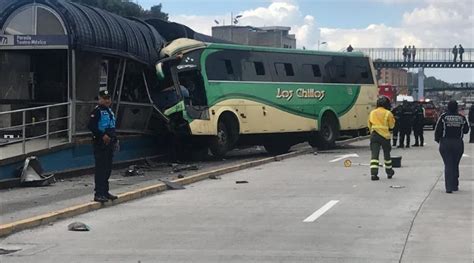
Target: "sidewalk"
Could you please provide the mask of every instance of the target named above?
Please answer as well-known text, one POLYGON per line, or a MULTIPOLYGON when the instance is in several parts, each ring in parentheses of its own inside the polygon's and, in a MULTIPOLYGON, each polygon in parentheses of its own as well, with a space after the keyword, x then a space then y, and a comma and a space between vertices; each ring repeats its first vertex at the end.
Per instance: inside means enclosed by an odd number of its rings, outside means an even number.
MULTIPOLYGON (((445 194, 445 188, 444 175, 441 175, 431 194, 427 198, 425 202, 418 213, 409 236, 402 262, 434 262, 438 263, 453 262, 465 262, 470 263, 474 261, 474 212, 473 208, 474 196, 474 144, 468 144, 465 137, 465 155, 461 161, 460 168, 460 182, 459 191, 452 194, 445 194), (466 255, 465 251, 471 251, 470 257, 466 255)), ((440 156, 438 161, 442 162, 440 156)))
MULTIPOLYGON (((94 182, 93 174, 88 175, 59 180, 56 184, 46 187, 28 188, 16 188, 0 190, 0 225, 43 214, 72 206, 89 202, 93 200, 94 182)), ((160 183, 160 180, 174 180, 180 177, 187 177, 195 174, 213 170, 243 162, 264 158, 270 156, 260 147, 255 147, 247 149, 232 151, 227 158, 221 161, 215 160, 203 162, 192 162, 184 164, 179 164, 175 167, 184 168, 188 165, 193 166, 197 166, 199 170, 186 170, 177 172, 173 172, 173 168, 166 163, 160 163, 160 167, 154 168, 150 171, 145 171, 145 175, 129 177, 124 176, 126 169, 122 169, 114 170, 109 181, 112 194, 118 194, 127 192, 160 183)))

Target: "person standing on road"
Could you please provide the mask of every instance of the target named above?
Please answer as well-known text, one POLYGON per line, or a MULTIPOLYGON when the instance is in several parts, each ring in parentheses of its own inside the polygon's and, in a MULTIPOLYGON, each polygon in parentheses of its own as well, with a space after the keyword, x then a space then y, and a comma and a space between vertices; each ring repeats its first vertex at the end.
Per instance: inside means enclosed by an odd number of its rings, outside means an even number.
POLYGON ((459 47, 458 51, 461 64, 463 61, 463 57, 464 49, 460 43, 459 46, 459 47))
POLYGON ((454 56, 453 62, 457 62, 457 60, 458 50, 456 44, 452 50, 453 58, 454 56))
POLYGON ((406 45, 405 45, 402 52, 404 60, 404 62, 407 62, 408 53, 408 49, 406 45))
POLYGON ((417 146, 423 147, 424 145, 424 137, 423 130, 424 126, 425 110, 422 105, 421 103, 417 102, 415 108, 415 117, 413 129, 414 130, 415 142, 414 147, 419 147, 417 146))
POLYGON ((469 144, 470 143, 474 143, 474 103, 473 103, 470 108, 468 117, 471 129, 470 136, 469 144))
POLYGON ((412 49, 411 44, 408 48, 407 54, 408 58, 408 62, 411 62, 412 49))
POLYGON ((114 151, 118 143, 115 130, 116 120, 115 116, 110 107, 112 103, 110 95, 106 89, 99 92, 99 97, 98 104, 91 113, 88 127, 93 136, 93 143, 95 162, 95 192, 94 201, 101 202, 101 203, 116 199, 118 197, 109 193, 109 179, 111 174, 114 151))
POLYGON ((400 111, 400 127, 399 125, 400 133, 400 137, 399 148, 410 148, 410 138, 413 126, 415 115, 413 107, 409 104, 407 100, 404 100, 400 111))
POLYGON ((400 118, 401 109, 401 105, 397 105, 396 107, 392 109, 392 114, 394 115, 395 121, 395 125, 392 132, 392 138, 393 143, 392 146, 397 146, 397 144, 399 137, 400 118))
POLYGON ((371 180, 374 181, 379 180, 378 174, 379 168, 379 161, 380 147, 383 150, 385 163, 385 168, 388 179, 392 178, 394 174, 394 171, 392 167, 392 162, 390 154, 391 150, 390 139, 391 135, 389 131, 395 127, 395 120, 390 108, 390 101, 387 97, 383 96, 377 100, 377 108, 371 112, 369 116, 368 125, 371 135, 370 141, 371 155, 370 169, 371 171, 371 180))
POLYGON ((415 62, 416 50, 416 48, 414 44, 411 50, 412 61, 415 62))
POLYGON ((440 144, 439 148, 445 167, 444 171, 445 177, 445 183, 446 193, 451 193, 454 191, 458 191, 459 187, 459 164, 464 152, 463 136, 469 132, 469 126, 465 116, 458 113, 458 105, 456 101, 453 100, 448 103, 448 111, 440 116, 437 122, 435 132, 435 141, 440 144))
POLYGON ((346 50, 348 51, 346 52, 352 52, 354 50, 352 46, 350 45, 349 45, 346 50))

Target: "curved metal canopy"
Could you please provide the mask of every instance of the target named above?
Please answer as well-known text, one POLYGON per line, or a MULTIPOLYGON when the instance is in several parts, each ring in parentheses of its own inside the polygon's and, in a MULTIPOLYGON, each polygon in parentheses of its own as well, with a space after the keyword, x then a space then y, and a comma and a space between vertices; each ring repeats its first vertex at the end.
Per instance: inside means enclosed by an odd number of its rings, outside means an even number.
POLYGON ((55 11, 61 18, 66 28, 70 47, 75 49, 113 55, 130 58, 152 66, 159 58, 159 52, 165 42, 157 30, 148 24, 137 19, 128 19, 97 8, 70 2, 59 0, 0 0, 0 28, 3 28, 10 16, 14 14, 16 10, 24 6, 34 4, 46 6, 55 11))

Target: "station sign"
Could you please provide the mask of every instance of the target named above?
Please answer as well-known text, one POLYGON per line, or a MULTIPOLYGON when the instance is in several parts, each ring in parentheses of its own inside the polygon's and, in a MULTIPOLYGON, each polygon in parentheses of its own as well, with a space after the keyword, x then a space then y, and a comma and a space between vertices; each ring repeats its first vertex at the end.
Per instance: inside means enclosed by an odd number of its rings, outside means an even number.
POLYGON ((0 35, 0 46, 15 47, 25 47, 58 46, 68 46, 68 35, 0 35))

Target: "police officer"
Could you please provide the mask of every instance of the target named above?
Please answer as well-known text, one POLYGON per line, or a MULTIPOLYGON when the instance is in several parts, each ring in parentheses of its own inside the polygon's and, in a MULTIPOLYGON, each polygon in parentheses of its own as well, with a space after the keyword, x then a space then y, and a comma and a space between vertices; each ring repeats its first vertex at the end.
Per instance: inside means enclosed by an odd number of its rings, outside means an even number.
POLYGON ((370 165, 371 175, 371 180, 374 181, 379 180, 378 174, 379 166, 379 158, 380 148, 383 149, 385 164, 385 168, 387 176, 390 180, 393 177, 394 173, 392 166, 392 162, 390 154, 391 150, 390 137, 391 137, 390 130, 394 128, 395 124, 395 119, 390 109, 390 102, 388 98, 382 95, 377 101, 377 108, 370 113, 369 117, 368 126, 371 133, 370 143, 371 153, 371 161, 370 165))
POLYGON ((416 147, 420 146, 423 147, 424 145, 424 137, 423 130, 424 126, 425 110, 421 103, 417 102, 416 104, 415 102, 415 118, 413 127, 415 139, 415 144, 412 146, 416 147))
POLYGON ((106 90, 101 90, 99 93, 99 97, 98 104, 91 113, 88 127, 93 136, 93 143, 95 162, 95 192, 94 201, 101 202, 106 202, 109 200, 114 200, 118 197, 109 193, 109 183, 108 181, 111 174, 114 149, 116 147, 117 141, 115 130, 116 118, 110 107, 112 103, 109 92, 106 90))
POLYGON ((401 111, 401 105, 397 105, 393 110, 392 108, 392 114, 394 115, 395 121, 395 125, 392 131, 392 134, 393 142, 392 146, 397 146, 397 144, 399 137, 399 130, 401 111))
POLYGON ((453 100, 448 103, 448 111, 440 116, 437 122, 435 132, 435 141, 440 144, 439 149, 441 155, 445 166, 444 172, 445 174, 445 181, 446 193, 451 193, 454 191, 458 191, 459 187, 459 164, 464 151, 463 135, 469 133, 469 126, 465 117, 458 113, 458 106, 457 102, 453 100))
POLYGON ((468 117, 469 119, 471 130, 470 134, 470 138, 469 143, 474 143, 474 103, 473 103, 470 108, 468 117))
POLYGON ((415 115, 413 107, 409 104, 407 100, 404 100, 401 107, 400 116, 400 123, 399 127, 400 133, 400 141, 399 148, 410 148, 410 138, 414 120, 415 115), (406 139, 406 145, 405 142, 405 137, 406 139))

